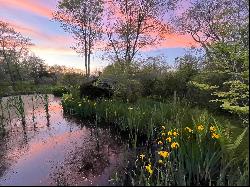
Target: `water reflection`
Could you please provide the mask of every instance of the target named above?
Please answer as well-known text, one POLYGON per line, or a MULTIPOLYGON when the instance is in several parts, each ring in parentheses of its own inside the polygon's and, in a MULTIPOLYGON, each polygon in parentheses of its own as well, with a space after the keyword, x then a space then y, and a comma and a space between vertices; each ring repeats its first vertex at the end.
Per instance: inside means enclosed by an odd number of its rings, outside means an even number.
MULTIPOLYGON (((108 185, 108 180, 111 173, 119 164, 123 154, 124 148, 122 142, 113 137, 108 129, 102 129, 87 125, 76 120, 65 117, 63 113, 59 98, 55 98, 49 94, 48 101, 49 118, 44 109, 44 105, 42 97, 32 96, 22 96, 24 104, 25 118, 26 123, 23 126, 22 122, 16 114, 13 107, 4 111, 6 118, 6 136, 0 136, 0 185, 57 185, 61 184, 76 185, 108 185), (9 113, 12 117, 8 119, 9 113)), ((6 101, 10 98, 3 98, 4 105, 7 106, 6 101)))

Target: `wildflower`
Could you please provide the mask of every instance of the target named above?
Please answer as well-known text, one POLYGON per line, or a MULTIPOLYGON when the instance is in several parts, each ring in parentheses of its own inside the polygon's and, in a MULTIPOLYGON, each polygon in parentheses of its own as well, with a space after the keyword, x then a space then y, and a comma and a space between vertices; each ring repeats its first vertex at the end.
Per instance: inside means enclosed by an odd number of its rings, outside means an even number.
POLYGON ((146 169, 149 174, 152 175, 153 171, 151 168, 151 164, 147 164, 149 165, 145 166, 146 169))
POLYGON ((96 102, 95 101, 94 106, 96 106, 96 102))
POLYGON ((198 125, 197 128, 199 131, 203 131, 204 130, 204 126, 202 125, 198 125))
POLYGON ((169 152, 165 151, 159 151, 158 154, 164 158, 168 157, 169 156, 169 152))
POLYGON ((160 159, 159 161, 158 159, 158 163, 161 164, 164 162, 160 159))
POLYGON ((212 132, 212 137, 213 139, 217 139, 221 136, 219 134, 213 133, 212 132))
POLYGON ((163 136, 165 136, 167 134, 163 132, 162 135, 163 136))
POLYGON ((128 107, 128 110, 132 110, 133 108, 132 107, 128 107))
POLYGON ((77 105, 80 107, 81 107, 81 104, 77 105))
POLYGON ((165 141, 168 141, 170 143, 172 141, 171 137, 169 137, 165 139, 167 140, 165 141))
POLYGON ((141 154, 140 157, 142 160, 146 157, 145 156, 144 154, 141 154))
POLYGON ((162 129, 165 130, 165 126, 162 126, 162 129))
POLYGON ((173 142, 171 145, 171 148, 177 148, 181 146, 177 143, 177 142, 173 142))
POLYGON ((158 144, 161 145, 164 143, 162 141, 158 141, 158 144))
POLYGON ((188 127, 185 127, 185 131, 186 130, 190 133, 194 131, 190 128, 188 127))
POLYGON ((174 137, 175 136, 180 135, 176 132, 173 132, 174 137))
POLYGON ((210 131, 215 131, 216 129, 216 127, 212 126, 210 126, 210 131))
POLYGON ((168 131, 168 135, 171 136, 172 135, 172 131, 168 131))

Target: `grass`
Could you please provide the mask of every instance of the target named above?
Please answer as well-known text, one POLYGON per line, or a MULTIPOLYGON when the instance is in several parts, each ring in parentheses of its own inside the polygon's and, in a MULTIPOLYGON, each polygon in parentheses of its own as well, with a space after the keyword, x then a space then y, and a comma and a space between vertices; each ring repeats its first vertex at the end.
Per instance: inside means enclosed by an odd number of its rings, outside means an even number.
POLYGON ((17 82, 14 88, 9 84, 0 84, 0 97, 3 97, 15 95, 25 95, 37 93, 38 94, 53 94, 56 96, 62 96, 63 93, 67 93, 68 90, 64 87, 57 85, 49 85, 43 84, 35 85, 34 83, 30 82, 17 82))

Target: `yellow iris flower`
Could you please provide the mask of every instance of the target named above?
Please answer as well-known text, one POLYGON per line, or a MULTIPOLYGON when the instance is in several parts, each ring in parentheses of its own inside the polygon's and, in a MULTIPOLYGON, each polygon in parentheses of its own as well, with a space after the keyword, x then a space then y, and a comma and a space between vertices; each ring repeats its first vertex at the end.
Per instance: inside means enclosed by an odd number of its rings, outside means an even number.
POLYGON ((174 141, 171 145, 171 148, 176 148, 180 147, 179 143, 175 142, 174 141))
POLYGON ((176 136, 180 134, 176 132, 173 132, 173 136, 176 136))
POLYGON ((203 131, 204 130, 204 126, 202 125, 198 125, 197 128, 199 131, 203 131))
POLYGON ((213 133, 212 132, 212 137, 213 139, 217 139, 221 136, 219 134, 213 133))
POLYGON ((168 131, 168 135, 171 136, 172 135, 172 131, 168 131))
POLYGON ((165 151, 159 151, 158 154, 164 158, 168 157, 169 156, 169 152, 165 151))
POLYGON ((149 174, 152 175, 153 171, 151 167, 151 164, 147 164, 149 165, 145 166, 146 169, 149 174))
POLYGON ((216 131, 216 127, 212 126, 210 126, 210 131, 216 131))
POLYGON ((169 137, 165 139, 167 140, 165 141, 171 142, 172 141, 171 137, 169 137))

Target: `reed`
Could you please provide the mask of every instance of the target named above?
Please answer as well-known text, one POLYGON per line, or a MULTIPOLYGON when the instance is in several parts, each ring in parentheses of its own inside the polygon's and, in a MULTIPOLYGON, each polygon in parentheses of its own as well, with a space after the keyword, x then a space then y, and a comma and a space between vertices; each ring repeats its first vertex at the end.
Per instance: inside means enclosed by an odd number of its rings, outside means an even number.
POLYGON ((44 107, 46 115, 47 123, 48 126, 50 122, 49 123, 50 118, 49 109, 49 99, 47 94, 45 94, 44 97, 44 107))
POLYGON ((0 99, 0 134, 5 132, 4 117, 4 110, 1 96, 0 99))
POLYGON ((13 99, 11 104, 10 106, 16 109, 16 111, 15 109, 16 113, 21 120, 22 125, 25 126, 26 123, 25 116, 24 103, 22 99, 21 95, 17 96, 13 96, 12 99, 13 99))

